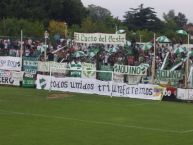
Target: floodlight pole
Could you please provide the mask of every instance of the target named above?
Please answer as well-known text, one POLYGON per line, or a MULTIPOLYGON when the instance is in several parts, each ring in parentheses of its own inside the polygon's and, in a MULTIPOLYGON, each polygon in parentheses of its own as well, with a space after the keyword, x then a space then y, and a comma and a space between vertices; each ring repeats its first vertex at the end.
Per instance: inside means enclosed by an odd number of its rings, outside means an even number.
POLYGON ((116 34, 117 34, 118 28, 116 24, 115 26, 115 30, 116 28, 115 33, 116 34))
POLYGON ((142 41, 142 35, 139 35, 140 39, 140 44, 142 41))

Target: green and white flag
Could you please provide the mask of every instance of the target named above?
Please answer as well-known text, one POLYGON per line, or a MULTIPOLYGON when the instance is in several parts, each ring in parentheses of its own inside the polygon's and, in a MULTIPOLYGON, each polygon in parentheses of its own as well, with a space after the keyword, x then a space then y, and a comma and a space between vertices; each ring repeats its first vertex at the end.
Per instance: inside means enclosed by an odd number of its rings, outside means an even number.
POLYGON ((70 76, 73 77, 81 77, 81 75, 82 67, 81 62, 75 63, 73 60, 70 65, 70 70, 71 68, 70 72, 70 76))
POLYGON ((156 78, 160 80, 176 80, 174 81, 178 80, 181 80, 183 76, 181 71, 177 71, 163 70, 157 70, 156 73, 156 78))
POLYGON ((157 70, 156 73, 156 83, 159 84, 165 85, 169 85, 177 87, 178 81, 183 79, 183 75, 181 71, 177 71, 163 70, 157 70))
POLYGON ((163 63, 161 67, 161 71, 162 69, 163 71, 164 67, 165 69, 168 63, 169 57, 169 53, 168 51, 164 59, 163 63))

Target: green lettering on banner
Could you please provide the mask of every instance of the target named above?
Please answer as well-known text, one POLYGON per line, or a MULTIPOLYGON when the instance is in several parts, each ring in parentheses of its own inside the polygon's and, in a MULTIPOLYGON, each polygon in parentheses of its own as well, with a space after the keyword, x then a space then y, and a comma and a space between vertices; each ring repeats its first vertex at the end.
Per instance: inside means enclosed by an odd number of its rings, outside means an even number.
POLYGON ((142 66, 135 66, 123 65, 115 64, 114 67, 114 72, 117 73, 121 73, 131 75, 142 75, 140 76, 144 75, 147 75, 147 68, 142 66))
POLYGON ((168 83, 172 86, 173 86, 177 87, 178 83, 178 81, 183 79, 183 75, 181 71, 177 71, 163 70, 157 70, 156 73, 156 80, 157 84, 168 84, 168 83))
MULTIPOLYGON (((102 80, 107 81, 111 81, 112 79, 112 73, 110 72, 99 72, 99 79, 102 80)), ((100 68, 101 71, 113 71, 113 67, 109 65, 108 66, 104 65, 101 65, 100 68)))
POLYGON ((177 71, 163 70, 157 70, 156 76, 158 80, 164 80, 168 79, 173 80, 181 80, 182 78, 182 72, 181 71, 177 71))

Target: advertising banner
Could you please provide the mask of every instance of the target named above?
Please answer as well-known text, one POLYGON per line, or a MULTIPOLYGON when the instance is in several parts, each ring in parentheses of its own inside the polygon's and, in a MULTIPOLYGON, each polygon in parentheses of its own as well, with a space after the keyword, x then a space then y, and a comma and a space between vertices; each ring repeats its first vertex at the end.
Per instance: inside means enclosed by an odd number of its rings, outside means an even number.
POLYGON ((177 98, 177 88, 173 87, 170 86, 169 88, 169 86, 165 88, 167 89, 164 91, 163 98, 162 100, 167 101, 175 101, 177 98))
POLYGON ((21 62, 21 58, 19 57, 12 57, 6 56, 4 57, 0 56, 0 69, 4 70, 8 70, 21 71, 22 63, 21 62))
POLYGON ((26 78, 26 76, 23 80, 22 85, 23 87, 30 88, 34 88, 35 86, 35 80, 31 78, 26 78))
POLYGON ((193 101, 193 89, 184 89, 178 88, 177 91, 177 99, 184 100, 186 100, 193 101))
POLYGON ((23 60, 23 68, 25 72, 33 74, 36 74, 38 67, 38 63, 37 58, 29 57, 24 57, 23 60))
POLYGON ((12 77, 15 79, 19 79, 17 80, 22 81, 23 80, 24 72, 20 72, 12 71, 12 77))
POLYGON ((29 73, 25 73, 24 76, 22 84, 23 87, 30 88, 34 88, 35 86, 35 82, 36 78, 34 77, 37 75, 29 73))
POLYGON ((0 84, 7 85, 19 86, 20 84, 20 79, 16 78, 13 77, 13 75, 12 71, 4 70, 0 70, 0 84))

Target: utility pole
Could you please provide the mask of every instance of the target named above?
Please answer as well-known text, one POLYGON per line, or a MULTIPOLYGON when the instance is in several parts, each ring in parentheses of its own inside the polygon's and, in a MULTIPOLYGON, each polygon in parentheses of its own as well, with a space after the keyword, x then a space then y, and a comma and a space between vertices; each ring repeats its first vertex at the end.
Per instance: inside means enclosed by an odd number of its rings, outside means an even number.
POLYGON ((139 35, 140 39, 140 44, 142 41, 142 36, 144 35, 139 35))
POLYGON ((22 61, 23 49, 23 31, 21 27, 21 40, 20 38, 21 43, 20 46, 21 44, 20 49, 20 57, 22 61))

